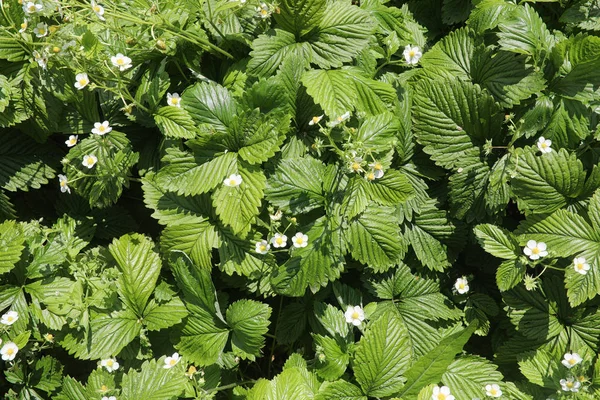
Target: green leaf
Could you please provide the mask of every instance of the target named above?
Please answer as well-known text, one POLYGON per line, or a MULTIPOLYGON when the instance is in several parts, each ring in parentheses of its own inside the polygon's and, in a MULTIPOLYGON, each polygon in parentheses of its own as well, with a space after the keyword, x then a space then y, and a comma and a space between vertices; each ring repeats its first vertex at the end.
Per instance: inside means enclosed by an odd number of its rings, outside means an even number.
POLYGON ((194 122, 199 125, 204 126, 210 132, 214 131, 224 133, 226 133, 228 128, 237 112, 237 104, 226 89, 219 85, 213 82, 207 83, 201 82, 190 87, 184 91, 181 102, 184 108, 189 114, 194 122))
POLYGON ((157 126, 160 129, 161 133, 167 137, 189 139, 194 138, 196 134, 196 129, 193 121, 187 111, 178 107, 170 106, 166 106, 158 109, 154 115, 154 119, 157 126))
POLYGON ((118 285, 119 292, 127 306, 132 308, 136 315, 142 316, 147 303, 150 296, 154 290, 160 272, 161 266, 160 256, 154 250, 154 243, 146 236, 139 234, 131 234, 122 237, 113 241, 109 248, 111 254, 115 259, 120 270, 121 274, 118 285))
POLYGON ((415 128, 418 141, 424 145, 424 150, 437 164, 450 169, 461 167, 466 167, 477 162, 482 152, 482 147, 486 141, 496 139, 500 133, 502 118, 498 107, 494 102, 493 98, 483 91, 479 86, 458 80, 451 81, 424 81, 415 89, 414 108, 415 128))
POLYGON ((171 368, 164 368, 164 356, 158 360, 150 360, 143 363, 139 372, 133 369, 123 375, 120 398, 127 400, 133 400, 143 398, 149 400, 169 400, 176 396, 182 394, 184 386, 188 380, 183 371, 185 367, 182 362, 171 368))
POLYGON ((0 248, 2 248, 2 252, 0 252, 0 275, 10 271, 20 259, 22 252, 25 247, 24 244, 25 238, 22 227, 14 221, 10 221, 10 220, 0 224, 0 248))
POLYGON ((504 0, 482 0, 476 4, 475 8, 471 13, 467 22, 468 26, 474 30, 477 34, 481 34, 488 30, 494 29, 502 20, 504 15, 510 14, 517 6, 514 4, 505 2, 504 0))
POLYGON ((307 157, 305 158, 289 159, 285 159, 281 161, 273 175, 269 178, 267 188, 265 191, 266 198, 274 205, 292 213, 304 213, 318 207, 322 206, 325 200, 322 185, 322 178, 325 172, 325 167, 320 161, 307 157))
POLYGON ((213 196, 213 202, 216 212, 220 219, 225 225, 230 226, 234 234, 245 237, 250 230, 259 211, 263 196, 263 192, 266 183, 266 179, 261 169, 257 168, 245 167, 240 166, 238 172, 242 179, 242 183, 236 187, 230 187, 223 185, 215 190, 213 196))
POLYGON ((63 367, 58 360, 50 356, 43 356, 35 362, 35 365, 32 373, 28 381, 28 386, 42 390, 48 393, 52 392, 62 384, 62 373, 63 367))
POLYGON ((456 24, 465 21, 469 16, 471 10, 473 6, 471 0, 444 0, 442 8, 442 20, 445 24, 450 25, 456 24))
POLYGON ((370 182, 364 186, 367 192, 373 201, 384 206, 394 206, 404 202, 413 195, 414 191, 410 182, 405 175, 395 170, 390 169, 385 171, 385 173, 383 177, 370 182))
POLYGON ((315 103, 319 104, 328 116, 332 119, 336 118, 348 111, 355 110, 359 112, 364 112, 368 115, 376 115, 387 111, 389 105, 397 99, 396 94, 391 85, 365 77, 359 69, 352 67, 335 70, 310 70, 303 74, 302 81, 309 95, 314 99, 315 103))
POLYGON ((367 397, 362 392, 360 388, 347 381, 341 380, 331 382, 324 382, 320 388, 318 394, 316 395, 315 400, 327 400, 331 399, 344 400, 367 400, 367 397))
POLYGON ((332 381, 341 377, 345 372, 349 362, 350 357, 345 350, 345 344, 341 344, 333 338, 316 334, 312 334, 313 339, 317 350, 315 369, 317 375, 324 379, 332 381))
POLYGON ((181 322, 188 314, 188 313, 182 301, 178 298, 173 298, 168 303, 158 304, 153 300, 151 300, 144 311, 143 322, 150 331, 155 331, 168 328, 181 322))
POLYGON ((521 253, 518 241, 513 236, 510 232, 505 229, 492 224, 479 224, 474 229, 474 233, 482 247, 489 253, 497 257, 508 260, 518 257, 521 253))
POLYGON ((529 213, 549 213, 579 201, 582 197, 592 195, 586 190, 586 172, 576 154, 570 154, 564 148, 550 153, 539 155, 534 154, 533 150, 524 151, 520 157, 517 166, 517 173, 511 182, 512 189, 517 198, 519 208, 529 213))
POLYGON ((596 60, 600 57, 600 38, 594 36, 578 35, 567 40, 564 40, 558 43, 553 50, 552 60, 557 73, 552 83, 552 89, 562 96, 582 101, 594 101, 597 97, 597 91, 600 84, 600 71, 598 71, 596 60))
POLYGON ((200 221, 202 222, 180 224, 168 226, 163 231, 161 237, 161 246, 164 251, 174 250, 178 250, 182 251, 190 257, 196 265, 208 271, 212 270, 212 249, 218 247, 218 236, 213 226, 207 221, 200 221))
POLYGON ((572 27, 575 26, 581 29, 585 30, 600 31, 600 3, 596 0, 579 0, 566 9, 560 18, 560 23, 565 23, 572 27))
POLYGON ((375 153, 389 150, 393 145, 394 140, 400 128, 400 121, 391 113, 386 112, 372 117, 368 117, 364 119, 356 134, 356 140, 362 144, 364 149, 369 150, 375 153))
POLYGON ((231 152, 220 154, 196 154, 196 155, 173 148, 169 148, 163 160, 166 164, 159 172, 156 177, 156 182, 162 188, 176 193, 180 195, 197 195, 208 192, 214 189, 223 182, 223 180, 235 172, 236 158, 236 154, 231 152))
POLYGON ((372 0, 367 2, 362 2, 360 6, 369 12, 374 19, 378 22, 376 33, 387 38, 391 36, 395 33, 401 49, 403 49, 405 45, 412 44, 423 48, 426 43, 426 37, 427 30, 416 21, 408 7, 405 5, 401 8, 391 7, 372 0))
POLYGON ((300 37, 307 33, 318 25, 324 15, 326 3, 324 0, 283 0, 279 5, 279 12, 274 14, 273 16, 278 25, 287 31, 292 33, 297 36, 300 37))
POLYGON ((508 51, 533 56, 536 62, 540 63, 553 46, 555 42, 555 37, 550 33, 542 19, 536 11, 528 3, 523 6, 516 7, 504 16, 503 20, 499 25, 500 32, 498 34, 500 47, 508 51))
POLYGON ((433 382, 439 382, 456 355, 461 352, 463 347, 477 328, 476 322, 470 324, 467 328, 459 332, 453 334, 442 340, 440 344, 426 355, 422 357, 405 372, 406 382, 397 397, 412 398, 417 395, 422 388, 433 382))
POLYGON ((496 282, 500 291, 505 291, 514 287, 523 281, 527 268, 527 264, 520 258, 516 258, 508 260, 501 263, 496 272, 496 282))
POLYGON ((459 358, 450 364, 444 373, 441 380, 444 384, 452 389, 452 394, 459 398, 474 398, 479 397, 483 399, 486 395, 485 385, 493 383, 497 383, 501 385, 501 390, 505 390, 502 384, 503 375, 496 370, 497 366, 483 358, 475 356, 468 356, 459 358))
POLYGON ((263 335, 267 333, 271 312, 271 308, 266 304, 251 300, 240 300, 231 304, 226 313, 226 320, 232 331, 231 343, 233 352, 244 359, 255 360, 257 356, 260 356, 261 350, 264 345, 265 339, 263 335))
POLYGON ((377 206, 373 205, 368 207, 363 213, 351 220, 345 235, 348 248, 353 258, 363 263, 368 265, 377 272, 386 270, 397 263, 404 255, 407 249, 406 244, 402 239, 397 219, 392 208, 377 206))
POLYGON ((289 128, 290 123, 289 117, 274 113, 267 117, 264 116, 257 121, 252 121, 253 123, 247 125, 244 130, 244 144, 238 151, 240 158, 251 164, 261 164, 274 156, 279 150, 281 145, 286 138, 285 134, 289 128))
POLYGON ((362 388, 364 393, 374 397, 380 397, 389 396, 397 392, 403 386, 403 379, 402 375, 406 370, 410 362, 411 354, 410 343, 407 339, 407 332, 403 322, 395 314, 387 313, 369 324, 356 349, 354 369, 356 379, 362 388))

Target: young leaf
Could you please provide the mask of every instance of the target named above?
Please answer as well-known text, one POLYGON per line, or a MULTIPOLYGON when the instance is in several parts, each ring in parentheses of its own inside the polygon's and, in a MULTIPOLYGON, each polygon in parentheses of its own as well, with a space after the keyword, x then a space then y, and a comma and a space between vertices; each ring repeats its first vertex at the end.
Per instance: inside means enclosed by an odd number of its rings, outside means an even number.
POLYGON ((377 397, 389 396, 397 392, 403 385, 402 375, 408 366, 411 358, 411 350, 410 343, 407 339, 407 331, 402 320, 392 313, 388 312, 369 324, 365 333, 357 346, 354 363, 354 370, 356 378, 365 393, 370 396, 377 397))

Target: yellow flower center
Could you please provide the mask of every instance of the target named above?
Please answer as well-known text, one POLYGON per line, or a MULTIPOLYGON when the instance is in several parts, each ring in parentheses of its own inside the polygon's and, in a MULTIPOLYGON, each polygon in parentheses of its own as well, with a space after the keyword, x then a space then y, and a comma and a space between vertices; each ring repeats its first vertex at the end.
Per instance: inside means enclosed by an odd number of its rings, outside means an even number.
POLYGON ((574 386, 574 382, 568 381, 567 381, 566 385, 568 388, 572 388, 574 386))
POLYGON ((169 365, 174 366, 177 362, 177 360, 172 358, 171 359, 169 362, 169 365))
POLYGON ((15 319, 11 316, 8 316, 7 319, 8 322, 11 322, 15 319))
POLYGON ((27 23, 23 22, 25 23, 23 23, 20 25, 21 29, 26 29, 27 27, 27 23))
POLYGON ((536 255, 540 253, 540 251, 538 247, 534 247, 536 248, 532 249, 532 254, 536 255))
POLYGON ((410 57, 414 57, 416 53, 415 50, 411 50, 410 49, 409 54, 410 57))
POLYGON ((87 164, 90 166, 92 166, 94 164, 94 160, 92 158, 88 158, 87 160, 87 164))
POLYGON ((170 99, 171 103, 171 104, 176 105, 179 103, 179 98, 176 98, 174 97, 170 99))
POLYGON ((54 53, 58 53, 62 50, 59 47, 55 46, 52 49, 52 50, 54 53))
POLYGON ((261 252, 263 252, 267 250, 266 246, 263 244, 264 245, 260 245, 259 248, 261 252))
POLYGON ((78 81, 81 86, 83 86, 87 84, 87 80, 83 78, 82 79, 78 79, 80 80, 78 81))
POLYGON ((367 174, 367 179, 371 181, 375 179, 375 176, 373 172, 371 172, 367 174))
POLYGON ((101 132, 104 132, 106 129, 106 127, 102 125, 97 129, 101 132))
POLYGON ((124 59, 122 58, 118 58, 117 60, 117 64, 119 65, 123 65, 124 63, 124 59))
POLYGON ((283 241, 282 237, 277 237, 275 240, 276 243, 280 245, 284 242, 283 241))
MULTIPOLYGON (((576 265, 576 269, 579 270, 584 270, 584 264, 582 263, 577 263, 576 265)), ((568 361, 571 362, 571 361, 572 360, 568 361)))
POLYGON ((545 143, 547 142, 542 142, 541 145, 541 147, 545 149, 546 148, 549 146, 545 143))
POLYGON ((35 5, 31 4, 33 5, 29 5, 28 7, 28 11, 30 12, 34 12, 36 9, 35 5))
POLYGON ((498 393, 498 391, 494 388, 493 388, 490 390, 490 394, 493 396, 497 395, 498 393))
POLYGON ((268 14, 268 10, 267 10, 263 8, 262 10, 261 8, 260 14, 264 16, 268 14))
POLYGON ((60 186, 63 187, 67 186, 67 181, 65 180, 61 181, 60 182, 60 186))
POLYGON ((573 358, 572 358, 568 360, 568 362, 570 365, 574 365, 576 364, 576 360, 573 358))
POLYGON ((440 400, 446 400, 446 395, 442 393, 440 393, 437 395, 437 399, 440 400))
POLYGON ((582 375, 578 377, 578 379, 580 382, 584 382, 586 380, 585 376, 582 375))
POLYGON ((10 356, 11 355, 14 353, 14 349, 13 348, 9 348, 6 350, 6 354, 10 356))
POLYGON ((46 34, 46 30, 43 28, 38 28, 38 34, 40 35, 44 35, 46 34))
POLYGON ((103 384, 101 387, 100 391, 103 392, 104 392, 108 391, 108 387, 107 386, 103 384))
POLYGON ((93 8, 93 10, 97 13, 101 12, 101 9, 99 5, 95 5, 93 8))
POLYGON ((359 319, 359 317, 360 317, 358 312, 356 311, 354 311, 351 316, 353 320, 354 319, 359 319))
POLYGON ((465 284, 463 283, 459 283, 459 287, 460 289, 464 289, 465 288, 465 284))
POLYGON ((112 367, 114 363, 113 360, 108 360, 106 364, 108 367, 112 367))
POLYGON ((356 171, 360 170, 360 164, 356 162, 353 162, 351 167, 352 167, 353 170, 356 171))
POLYGON ((298 237, 296 240, 297 244, 301 244, 299 245, 303 244, 304 241, 302 237, 298 237))
POLYGON ((376 170, 382 170, 382 168, 383 168, 381 163, 377 162, 378 163, 375 163, 373 168, 376 170))
POLYGON ((237 183, 235 179, 230 179, 229 182, 230 185, 235 186, 237 183))
POLYGON ((314 123, 318 123, 320 119, 318 116, 316 116, 312 118, 312 122, 314 123))

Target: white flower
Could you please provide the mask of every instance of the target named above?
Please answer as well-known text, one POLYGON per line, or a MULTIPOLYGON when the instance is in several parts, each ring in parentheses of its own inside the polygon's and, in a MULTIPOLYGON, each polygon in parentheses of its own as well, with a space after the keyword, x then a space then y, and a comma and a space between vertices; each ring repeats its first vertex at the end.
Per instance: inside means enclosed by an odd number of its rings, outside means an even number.
POLYGON ((581 356, 577 353, 568 353, 564 354, 564 357, 561 362, 564 366, 570 369, 574 366, 582 362, 582 360, 581 356))
POLYGON ((300 232, 297 232, 292 238, 292 240, 294 247, 298 248, 302 248, 307 246, 308 242, 308 237, 307 235, 300 232))
POLYGON ((469 290, 468 280, 463 276, 463 277, 457 279, 455 283, 455 288, 459 294, 466 294, 469 290))
POLYGON ((336 126, 341 123, 349 119, 351 114, 350 113, 349 111, 348 111, 343 114, 339 116, 334 120, 329 122, 329 124, 328 125, 332 127, 336 126))
POLYGON ((359 326, 365 318, 364 312, 362 308, 361 307, 357 305, 358 306, 348 306, 348 307, 345 313, 346 322, 351 323, 355 326, 359 326))
POLYGON ((59 179, 59 183, 60 189, 62 193, 68 192, 70 194, 71 192, 69 187, 68 184, 67 176, 60 174, 58 175, 59 179))
POLYGON ((80 90, 86 87, 89 83, 90 82, 87 73, 80 73, 76 75, 76 81, 74 85, 78 90, 80 90))
POLYGON ((323 117, 325 115, 320 115, 322 116, 315 116, 309 121, 308 125, 312 126, 319 123, 323 117))
POLYGON ((283 212, 280 210, 279 210, 274 214, 270 214, 269 216, 272 221, 277 221, 281 220, 282 216, 283 216, 283 212))
POLYGON ((574 392, 578 392, 581 385, 582 384, 578 381, 574 380, 574 378, 570 377, 569 378, 560 380, 560 383, 562 390, 567 392, 569 391, 574 392))
POLYGON ((108 359, 101 360, 101 366, 106 368, 108 372, 112 372, 117 370, 120 366, 116 359, 112 358, 108 358, 108 359))
POLYGON ((180 108, 181 106, 181 99, 179 94, 177 93, 172 93, 174 94, 168 93, 167 94, 167 101, 168 105, 173 106, 180 108))
POLYGON ((256 7, 256 11, 257 11, 259 17, 265 19, 270 17, 271 16, 271 12, 268 5, 264 3, 262 3, 261 2, 260 7, 256 7))
POLYGON ((98 160, 96 156, 92 155, 85 155, 82 163, 83 165, 90 169, 96 164, 98 160))
POLYGON ((369 164, 373 171, 373 175, 375 179, 378 179, 384 176, 384 173, 382 164, 379 162, 375 161, 375 162, 369 164))
POLYGON ((271 244, 276 248, 281 248, 286 247, 287 243, 287 236, 283 234, 277 233, 271 239, 271 244))
POLYGON ((536 260, 540 258, 540 257, 544 257, 548 255, 546 243, 542 242, 537 242, 534 240, 529 240, 526 246, 523 251, 525 255, 526 255, 532 260, 536 260))
POLYGON ((551 147, 552 141, 541 136, 538 140, 537 145, 539 149, 542 153, 549 153, 552 151, 551 147))
POLYGON ((78 140, 78 136, 76 135, 70 135, 68 140, 65 141, 65 143, 69 148, 75 146, 78 140))
POLYGON ((270 248, 270 246, 266 240, 260 240, 262 241, 256 243, 255 248, 255 252, 261 254, 267 254, 270 248))
POLYGON ((122 53, 119 53, 115 56, 111 57, 111 61, 114 66, 119 67, 120 71, 123 71, 128 69, 132 67, 132 63, 131 65, 132 60, 128 57, 123 55, 122 53))
POLYGON ((108 396, 104 396, 103 395, 102 400, 116 400, 118 399, 114 396, 106 397, 108 396))
POLYGON ((12 361, 15 357, 19 349, 17 345, 16 344, 12 342, 7 342, 0 350, 0 352, 2 360, 7 361, 12 361))
POLYGON ((454 396, 450 394, 450 389, 446 386, 441 386, 443 387, 434 386, 433 391, 432 400, 455 400, 454 396))
POLYGON ((103 123, 98 122, 94 123, 94 128, 90 131, 93 133, 99 135, 104 135, 112 131, 112 127, 109 126, 109 122, 107 121, 101 122, 103 123))
POLYGON ((48 33, 48 27, 46 23, 39 22, 36 27, 33 31, 37 38, 45 37, 48 33))
POLYGON ((583 257, 577 257, 579 258, 575 258, 573 262, 575 271, 585 276, 590 269, 590 264, 586 263, 586 259, 583 257))
POLYGON ((19 32, 21 33, 25 32, 26 28, 27 30, 28 24, 28 20, 26 19, 25 18, 23 22, 20 26, 20 28, 19 32))
POLYGON ((403 53, 405 60, 408 64, 413 65, 417 64, 421 57, 422 57, 422 53, 419 47, 417 46, 412 47, 411 45, 407 45, 404 50, 403 53))
POLYGON ((28 2, 23 5, 23 10, 26 15, 34 14, 41 11, 43 9, 43 5, 38 3, 30 2, 28 2))
POLYGON ((47 68, 47 64, 48 60, 47 56, 45 55, 40 54, 38 51, 34 51, 33 53, 35 60, 41 68, 45 70, 47 68))
POLYGON ((1 316, 0 322, 5 325, 11 325, 18 320, 19 316, 17 312, 11 310, 1 316))
POLYGON ((91 7, 94 12, 98 17, 101 21, 105 21, 105 18, 103 17, 104 13, 104 8, 100 5, 98 4, 93 0, 91 2, 91 7))
POLYGON ((170 356, 166 357, 164 361, 165 365, 162 367, 166 369, 171 368, 177 364, 180 360, 180 357, 178 353, 177 352, 170 356))
POLYGON ((498 384, 489 384, 485 386, 486 394, 487 396, 494 397, 500 397, 502 396, 502 392, 498 384))
POLYGON ((223 181, 223 185, 230 187, 238 187, 243 181, 241 175, 237 174, 232 174, 227 178, 223 181))

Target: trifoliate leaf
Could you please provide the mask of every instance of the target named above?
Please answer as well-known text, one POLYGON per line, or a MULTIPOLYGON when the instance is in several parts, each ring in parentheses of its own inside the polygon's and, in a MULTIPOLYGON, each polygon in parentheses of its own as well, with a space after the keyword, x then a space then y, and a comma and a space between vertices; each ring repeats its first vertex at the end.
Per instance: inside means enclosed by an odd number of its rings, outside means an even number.
POLYGON ((138 234, 124 235, 120 239, 115 239, 109 247, 110 253, 115 259, 121 273, 120 279, 118 285, 119 293, 124 301, 137 315, 141 317, 151 294, 154 290, 161 268, 160 256, 154 250, 154 244, 148 237, 138 234))
POLYGON ((410 343, 407 339, 407 331, 402 320, 392 313, 386 313, 368 325, 367 329, 357 346, 355 358, 354 369, 356 379, 362 388, 364 393, 374 397, 380 397, 389 396, 397 392, 403 385, 403 374, 409 366, 411 355, 410 343))
POLYGON ((437 164, 450 169, 455 169, 459 167, 466 167, 479 161, 483 146, 486 140, 493 140, 499 136, 502 118, 499 109, 492 98, 484 92, 479 86, 458 80, 450 81, 423 81, 415 90, 414 106, 415 116, 415 127, 418 141, 425 146, 424 150, 437 164))
POLYGON ((263 335, 267 333, 271 312, 271 308, 266 304, 251 300, 240 300, 231 304, 227 310, 226 315, 226 320, 232 331, 231 344, 233 353, 243 358, 253 360, 260 355, 260 351, 264 345, 265 339, 263 335))

